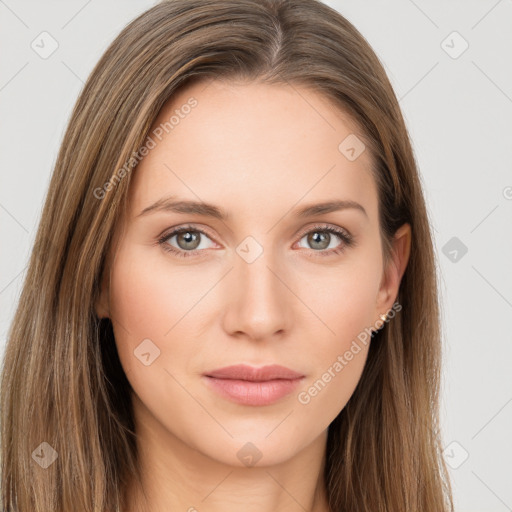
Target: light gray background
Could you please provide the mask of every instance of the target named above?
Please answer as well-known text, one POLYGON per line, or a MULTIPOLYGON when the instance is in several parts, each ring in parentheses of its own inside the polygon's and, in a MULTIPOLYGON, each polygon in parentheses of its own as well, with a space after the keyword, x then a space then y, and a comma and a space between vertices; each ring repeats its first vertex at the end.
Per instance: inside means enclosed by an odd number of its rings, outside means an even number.
MULTIPOLYGON (((439 263, 445 349, 444 376, 442 394, 442 423, 446 459, 451 468, 457 511, 512 511, 512 336, 510 326, 512 318, 512 0, 451 1, 399 0, 391 1, 326 1, 345 16, 362 32, 382 60, 400 100, 418 160, 435 235, 439 263)), ((127 22, 156 3, 148 0, 88 0, 50 1, 0 0, 0 116, 1 179, 0 200, 0 346, 3 354, 8 327, 12 319, 56 155, 73 106, 84 82, 102 53, 127 22), (53 54, 44 60, 30 46, 44 30, 48 32, 60 45, 53 54)))

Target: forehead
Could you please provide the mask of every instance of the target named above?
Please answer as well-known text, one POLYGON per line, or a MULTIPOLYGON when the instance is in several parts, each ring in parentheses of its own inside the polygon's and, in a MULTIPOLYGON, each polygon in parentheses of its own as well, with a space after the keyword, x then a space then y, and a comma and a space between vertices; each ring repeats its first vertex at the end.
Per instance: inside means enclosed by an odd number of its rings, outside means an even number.
POLYGON ((376 214, 377 193, 370 170, 371 158, 369 149, 364 150, 355 160, 347 158, 345 141, 362 134, 354 121, 318 92, 299 86, 211 81, 196 83, 179 91, 162 108, 149 133, 155 144, 136 168, 131 186, 129 207, 133 216, 153 202, 167 195, 198 201, 225 205, 225 209, 237 213, 254 213, 254 208, 276 215, 279 209, 284 210, 300 201, 310 203, 316 200, 349 199, 363 203, 369 215, 376 214))

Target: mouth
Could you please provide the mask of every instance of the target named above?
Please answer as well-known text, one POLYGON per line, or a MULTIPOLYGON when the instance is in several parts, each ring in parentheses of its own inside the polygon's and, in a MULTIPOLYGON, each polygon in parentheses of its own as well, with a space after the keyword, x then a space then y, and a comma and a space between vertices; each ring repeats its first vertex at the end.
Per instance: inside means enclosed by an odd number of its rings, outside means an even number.
POLYGON ((262 406, 274 403, 291 393, 306 376, 300 373, 279 365, 271 365, 258 368, 246 365, 235 365, 208 372, 202 376, 209 388, 230 401, 243 405, 262 406))

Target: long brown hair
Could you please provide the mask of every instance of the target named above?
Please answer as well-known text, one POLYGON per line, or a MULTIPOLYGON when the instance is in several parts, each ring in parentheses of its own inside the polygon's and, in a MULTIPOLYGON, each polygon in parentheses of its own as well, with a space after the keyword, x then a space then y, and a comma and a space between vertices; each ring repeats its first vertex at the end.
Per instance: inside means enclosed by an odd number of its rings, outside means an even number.
POLYGON ((117 511, 125 507, 123 491, 131 475, 139 473, 128 381, 117 356, 111 322, 97 319, 94 308, 114 231, 126 203, 127 191, 148 132, 164 103, 179 89, 196 80, 245 80, 312 88, 352 117, 362 130, 373 160, 372 170, 378 189, 379 219, 385 257, 389 258, 392 236, 404 222, 412 225, 411 255, 396 298, 403 310, 380 330, 372 342, 363 374, 351 399, 329 427, 324 477, 331 511, 407 511, 438 512, 453 510, 450 482, 441 452, 438 418, 441 342, 435 257, 430 226, 416 163, 398 102, 381 63, 362 35, 339 13, 317 0, 171 0, 160 3, 133 20, 112 43, 91 73, 77 101, 56 162, 20 299, 8 336, 1 376, 1 510, 22 512, 117 511))

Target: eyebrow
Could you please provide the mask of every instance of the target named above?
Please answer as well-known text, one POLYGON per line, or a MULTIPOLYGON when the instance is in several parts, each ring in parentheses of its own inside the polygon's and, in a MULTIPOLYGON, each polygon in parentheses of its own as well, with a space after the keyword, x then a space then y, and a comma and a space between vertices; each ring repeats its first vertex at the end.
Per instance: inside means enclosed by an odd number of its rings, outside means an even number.
MULTIPOLYGON (((231 215, 219 207, 208 203, 188 200, 177 200, 174 196, 160 199, 140 212, 137 217, 145 216, 151 213, 160 212, 171 212, 183 214, 192 214, 215 218, 222 221, 230 220, 231 215)), ((321 203, 308 205, 293 211, 293 214, 301 218, 305 218, 347 209, 355 209, 360 211, 368 218, 368 214, 362 205, 352 200, 331 200, 321 203)))

